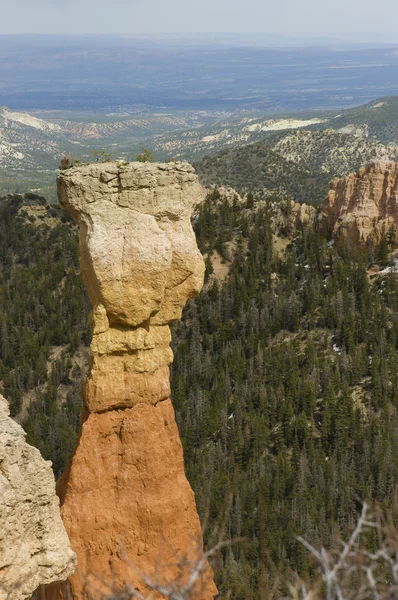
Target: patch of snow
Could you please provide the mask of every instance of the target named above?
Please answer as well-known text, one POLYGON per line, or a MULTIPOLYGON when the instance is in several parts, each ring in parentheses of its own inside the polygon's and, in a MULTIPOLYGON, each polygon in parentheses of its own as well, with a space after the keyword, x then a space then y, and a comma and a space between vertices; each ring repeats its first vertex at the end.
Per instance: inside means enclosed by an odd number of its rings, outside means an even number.
POLYGON ((391 266, 387 267, 380 271, 379 270, 379 274, 385 274, 394 273, 398 273, 398 258, 394 259, 394 264, 391 266))

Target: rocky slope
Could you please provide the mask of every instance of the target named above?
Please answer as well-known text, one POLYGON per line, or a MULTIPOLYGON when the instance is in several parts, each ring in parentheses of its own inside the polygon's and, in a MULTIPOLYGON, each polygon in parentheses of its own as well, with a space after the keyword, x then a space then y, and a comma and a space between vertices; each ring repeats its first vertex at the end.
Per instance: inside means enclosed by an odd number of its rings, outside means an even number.
POLYGON ((357 174, 353 173, 341 179, 334 179, 330 184, 329 191, 322 209, 321 217, 326 220, 334 237, 348 237, 355 241, 366 242, 380 240, 382 236, 387 234, 391 226, 396 230, 398 226, 398 163, 392 162, 373 162, 366 168, 361 168, 357 174))
POLYGON ((59 502, 55 492, 55 483, 50 462, 44 461, 39 451, 26 443, 25 434, 21 427, 10 418, 7 401, 0 395, 0 437, 1 441, 0 456, 0 600, 18 600, 29 598, 39 585, 65 580, 76 568, 76 555, 71 550, 66 532, 60 517, 59 502))
MULTIPOLYGON (((201 530, 193 493, 185 477, 182 450, 170 397, 169 366, 173 358, 170 343, 169 322, 180 318, 184 303, 199 291, 203 283, 204 263, 197 247, 190 221, 193 206, 202 200, 203 192, 191 167, 186 164, 133 164, 120 168, 113 162, 70 169, 59 177, 59 200, 80 225, 81 268, 93 308, 93 332, 89 373, 84 390, 85 403, 79 444, 60 485, 63 520, 78 558, 78 572, 68 580, 73 598, 93 597, 105 591, 119 591, 129 584, 144 592, 143 573, 160 585, 185 585, 193 567, 202 553, 201 530)), ((195 591, 200 600, 210 600, 216 593, 210 568, 205 560, 195 591)), ((49 596, 58 591, 50 589, 49 596)))
POLYGON ((46 120, 37 118, 27 113, 12 111, 4 106, 0 108, 0 164, 8 169, 47 168, 51 166, 55 167, 57 159, 62 153, 62 146, 70 147, 66 138, 59 125, 46 120))
POLYGON ((386 96, 377 99, 363 106, 355 107, 344 111, 340 111, 331 122, 331 126, 341 131, 354 132, 361 137, 376 140, 387 143, 398 143, 398 126, 397 122, 398 108, 398 96, 386 96))
POLYGON ((336 176, 344 176, 373 160, 398 160, 398 146, 382 144, 361 139, 355 136, 341 133, 328 129, 321 131, 298 130, 270 137, 254 144, 224 150, 212 156, 205 157, 195 164, 201 182, 205 185, 229 185, 241 192, 252 190, 277 200, 289 198, 302 203, 321 204, 326 194, 330 178, 336 176))
MULTIPOLYGON (((386 145, 398 143, 397 117, 398 111, 398 97, 391 96, 378 99, 368 104, 347 110, 303 113, 276 116, 272 118, 263 116, 249 116, 226 118, 210 125, 179 133, 160 134, 154 138, 153 145, 155 150, 179 157, 188 157, 193 160, 207 154, 213 154, 222 150, 258 142, 264 143, 268 140, 292 139, 291 133, 299 133, 302 128, 304 133, 331 131, 335 133, 349 136, 354 147, 356 138, 358 144, 364 147, 369 144, 381 142, 386 145)), ((298 136, 302 140, 306 135, 298 136)))
POLYGON ((329 129, 321 131, 295 131, 285 135, 275 143, 273 149, 286 160, 309 168, 315 172, 319 171, 329 174, 341 174, 349 172, 359 164, 363 165, 374 160, 386 160, 398 158, 398 145, 386 145, 379 142, 362 139, 358 136, 329 129))

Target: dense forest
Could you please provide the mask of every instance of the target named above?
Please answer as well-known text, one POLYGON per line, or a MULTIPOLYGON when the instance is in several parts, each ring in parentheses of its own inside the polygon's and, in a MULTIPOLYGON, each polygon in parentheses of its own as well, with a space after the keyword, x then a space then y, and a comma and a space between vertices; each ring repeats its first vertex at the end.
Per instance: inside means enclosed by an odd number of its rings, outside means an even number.
MULTIPOLYGON (((206 156, 195 164, 195 168, 202 183, 207 186, 228 184, 241 193, 252 190, 263 193, 266 189, 269 199, 280 200, 288 195, 298 202, 313 204, 326 195, 330 174, 314 169, 311 165, 301 165, 288 160, 275 150, 269 141, 264 141, 232 149, 223 150, 215 155, 206 156)), ((272 140, 277 139, 281 136, 273 136, 272 140)))
POLYGON ((19 416, 28 434, 28 441, 39 447, 44 457, 52 460, 56 476, 60 475, 67 459, 74 449, 81 405, 80 387, 81 369, 73 358, 82 345, 88 346, 90 338, 88 323, 89 304, 78 267, 77 229, 67 214, 59 208, 48 206, 44 199, 31 194, 24 199, 19 195, 0 200, 0 376, 2 392, 9 402, 12 416, 19 416), (65 392, 61 402, 61 391, 65 392), (40 218, 35 218, 38 211, 40 218))
POLYGON ((229 536, 247 536, 249 542, 228 550, 218 584, 223 592, 232 586, 234 599, 267 598, 276 572, 292 569, 303 576, 312 575, 306 551, 296 539, 299 534, 316 544, 329 544, 337 531, 344 536, 355 521, 361 500, 372 499, 397 512, 394 497, 398 480, 397 347, 398 321, 398 281, 393 271, 369 278, 368 269, 375 260, 386 261, 388 248, 386 239, 376 248, 363 249, 344 244, 335 249, 328 241, 326 234, 312 225, 297 234, 283 260, 273 255, 269 209, 245 211, 217 202, 210 196, 195 225, 201 250, 209 252, 234 237, 238 243, 228 280, 221 285, 210 279, 204 292, 187 307, 182 323, 177 325, 174 338, 176 349, 172 386, 185 452, 187 474, 194 488, 202 517, 210 510, 210 518, 215 520, 230 491, 234 496, 229 523, 229 536))
MULTIPOLYGON (((306 551, 296 538, 299 534, 315 544, 330 544, 336 532, 345 535, 356 519, 361 499, 377 500, 397 518, 396 485, 398 478, 398 281, 393 269, 386 269, 395 241, 392 237, 373 249, 331 244, 325 231, 313 224, 294 234, 285 256, 275 256, 269 204, 257 202, 251 194, 245 203, 225 201, 215 189, 193 220, 200 250, 207 255, 206 285, 201 294, 187 305, 182 320, 173 327, 175 358, 172 373, 172 393, 184 449, 187 475, 195 491, 200 515, 207 523, 208 538, 228 507, 226 527, 227 538, 245 537, 247 541, 226 548, 217 565, 217 581, 222 598, 230 591, 233 600, 254 600, 266 598, 280 572, 286 579, 293 570, 305 578, 315 576, 306 551), (231 268, 224 282, 214 276, 211 255, 216 250, 231 268)), ((88 317, 89 307, 78 267, 77 229, 60 209, 47 207, 41 198, 8 197, 0 202, 1 294, 0 329, 0 376, 14 416, 24 423, 30 441, 52 460, 58 477, 74 447, 81 403, 79 388, 83 370, 76 357, 89 343, 88 317), (43 217, 39 221, 30 215, 29 205, 42 204, 43 217)))

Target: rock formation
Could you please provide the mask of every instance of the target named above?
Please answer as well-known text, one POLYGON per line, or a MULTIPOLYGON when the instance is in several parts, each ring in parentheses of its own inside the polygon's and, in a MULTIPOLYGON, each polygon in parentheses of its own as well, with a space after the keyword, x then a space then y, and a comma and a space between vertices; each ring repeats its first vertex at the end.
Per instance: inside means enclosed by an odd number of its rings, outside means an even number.
POLYGON ((271 214, 273 230, 276 235, 283 235, 287 237, 293 237, 297 229, 301 229, 306 225, 314 221, 317 212, 314 206, 306 204, 295 203, 293 200, 287 200, 283 202, 276 202, 272 203, 272 212, 271 214))
POLYGON ((0 595, 1 600, 18 600, 29 598, 40 584, 46 584, 64 580, 73 573, 76 566, 76 556, 70 547, 67 535, 60 516, 59 500, 55 492, 55 482, 50 462, 44 460, 37 449, 26 444, 24 431, 15 421, 10 418, 7 401, 0 395, 0 595))
MULTIPOLYGON (((271 226, 273 234, 273 249, 276 255, 283 256, 287 250, 298 230, 302 230, 307 225, 315 220, 317 210, 311 205, 296 203, 292 200, 287 199, 282 202, 275 202, 271 204, 271 226)), ((265 202, 261 201, 257 204, 256 209, 264 208, 265 202)))
POLYGON ((357 174, 351 174, 341 179, 334 179, 330 184, 329 191, 321 212, 321 218, 328 220, 333 237, 348 237, 355 241, 366 243, 372 240, 377 242, 391 227, 398 228, 398 162, 373 162, 366 168, 361 168, 357 174))
MULTIPOLYGON (((200 290, 203 282, 204 266, 190 223, 193 208, 204 195, 191 166, 184 163, 154 164, 136 162, 122 167, 113 162, 70 168, 58 178, 59 201, 80 225, 81 268, 93 308, 93 335, 88 379, 83 392, 85 403, 79 444, 60 486, 63 519, 73 547, 78 556, 78 569, 69 581, 72 597, 78 599, 119 591, 129 584, 144 592, 146 588, 139 573, 165 585, 178 580, 186 582, 191 566, 202 553, 201 531, 193 493, 184 474, 183 454, 170 397, 169 365, 172 361, 169 322, 180 318, 183 305, 200 290)), ((208 563, 196 590, 198 600, 210 600, 216 592, 208 563)))

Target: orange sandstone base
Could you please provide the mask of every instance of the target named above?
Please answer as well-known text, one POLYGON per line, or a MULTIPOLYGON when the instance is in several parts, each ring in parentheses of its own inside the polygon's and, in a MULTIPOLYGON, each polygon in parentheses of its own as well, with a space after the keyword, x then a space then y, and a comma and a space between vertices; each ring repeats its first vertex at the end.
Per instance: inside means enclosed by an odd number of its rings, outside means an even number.
MULTIPOLYGON (((91 412, 83 425, 79 444, 70 466, 61 483, 62 516, 70 539, 71 546, 78 556, 78 569, 68 582, 73 599, 96 598, 122 590, 129 583, 143 593, 148 592, 138 572, 165 584, 181 579, 186 581, 190 569, 187 563, 181 573, 181 566, 186 560, 193 561, 200 555, 202 535, 193 492, 185 476, 182 449, 171 400, 167 400, 156 405, 140 404, 128 409, 97 414, 91 412)), ((217 592, 213 582, 213 571, 208 567, 197 590, 197 600, 211 600, 217 592)), ((62 594, 65 598, 65 583, 63 592, 59 589, 48 590, 47 597, 62 594)))

